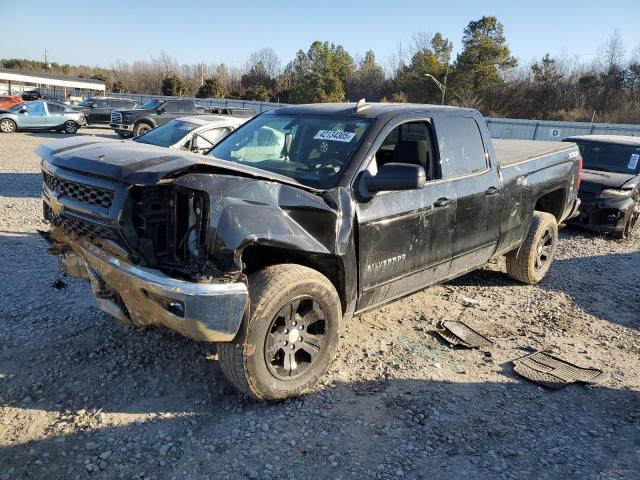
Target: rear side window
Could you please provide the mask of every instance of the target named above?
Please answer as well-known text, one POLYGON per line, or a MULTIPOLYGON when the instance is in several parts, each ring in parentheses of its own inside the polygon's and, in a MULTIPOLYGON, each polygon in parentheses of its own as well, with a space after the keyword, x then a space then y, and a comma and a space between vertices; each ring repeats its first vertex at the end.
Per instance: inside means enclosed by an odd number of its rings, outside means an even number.
POLYGON ((59 114, 64 112, 65 110, 66 109, 62 106, 57 104, 49 103, 48 104, 48 110, 50 114, 59 114))
POLYGON ((164 106, 166 110, 167 113, 180 113, 182 110, 180 108, 179 102, 167 102, 164 106))
POLYGON ((472 117, 444 117, 436 122, 436 128, 438 135, 441 168, 444 179, 481 171, 487 168, 487 161, 484 146, 478 125, 472 117))
POLYGON ((195 112, 195 108, 193 103, 189 102, 180 102, 181 112, 190 113, 191 113, 195 112))

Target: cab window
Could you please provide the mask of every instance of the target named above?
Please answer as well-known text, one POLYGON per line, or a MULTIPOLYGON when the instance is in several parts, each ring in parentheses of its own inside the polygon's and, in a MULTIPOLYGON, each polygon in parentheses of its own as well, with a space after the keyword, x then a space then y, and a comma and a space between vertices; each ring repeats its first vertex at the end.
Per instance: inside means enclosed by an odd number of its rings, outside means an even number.
POLYGON ((436 126, 438 133, 441 168, 444 178, 448 178, 475 173, 486 169, 488 165, 483 142, 479 127, 475 120, 470 117, 449 116, 438 120, 436 126))
POLYGON ((423 167, 427 176, 427 180, 431 180, 436 178, 436 174, 435 163, 433 162, 434 154, 431 131, 431 127, 429 121, 413 121, 399 125, 390 131, 375 155, 375 165, 373 175, 383 165, 389 163, 403 163, 416 164, 423 167))

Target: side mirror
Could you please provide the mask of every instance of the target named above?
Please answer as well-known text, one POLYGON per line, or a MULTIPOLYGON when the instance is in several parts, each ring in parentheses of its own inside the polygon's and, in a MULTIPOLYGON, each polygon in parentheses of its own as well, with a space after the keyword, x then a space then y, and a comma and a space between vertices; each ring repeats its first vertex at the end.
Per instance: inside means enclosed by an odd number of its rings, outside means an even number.
POLYGON ((89 108, 93 109, 97 108, 97 105, 95 104, 91 104, 89 108))
POLYGON ((27 109, 25 108, 21 108, 19 111, 19 113, 24 114, 28 113, 27 112, 27 109))
POLYGON ((160 114, 162 114, 166 112, 166 108, 162 107, 158 109, 157 108, 157 113, 160 114))
POLYGON ((375 176, 367 175, 363 176, 364 185, 369 192, 392 191, 419 189, 423 188, 426 182, 426 176, 424 168, 420 165, 399 163, 388 163, 379 168, 378 172, 375 176))

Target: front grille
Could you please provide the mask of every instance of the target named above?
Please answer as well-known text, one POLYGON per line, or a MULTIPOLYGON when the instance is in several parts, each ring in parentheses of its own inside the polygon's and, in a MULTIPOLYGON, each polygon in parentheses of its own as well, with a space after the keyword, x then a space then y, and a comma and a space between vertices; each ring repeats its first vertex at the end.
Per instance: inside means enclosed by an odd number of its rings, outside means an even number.
POLYGON ((68 198, 83 203, 107 209, 111 208, 114 197, 113 191, 66 180, 54 176, 43 171, 43 179, 46 186, 51 190, 61 197, 68 198))
POLYGON ((45 206, 46 209, 45 216, 53 226, 60 228, 67 234, 89 237, 91 239, 104 239, 117 240, 117 236, 115 231, 109 228, 91 224, 78 219, 54 215, 49 208, 45 206))
POLYGON ((111 115, 111 119, 110 123, 122 124, 122 114, 119 112, 112 112, 111 115))

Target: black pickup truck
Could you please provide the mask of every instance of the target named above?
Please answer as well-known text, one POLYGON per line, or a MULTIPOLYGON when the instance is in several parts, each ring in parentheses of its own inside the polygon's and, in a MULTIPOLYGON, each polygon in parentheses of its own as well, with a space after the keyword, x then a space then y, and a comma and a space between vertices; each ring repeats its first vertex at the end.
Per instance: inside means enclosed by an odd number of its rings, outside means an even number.
POLYGON ((195 115, 197 112, 197 107, 194 101, 190 100, 169 100, 153 99, 143 104, 140 109, 120 110, 111 113, 110 126, 121 138, 132 136, 138 136, 158 126, 180 117, 195 115))
POLYGON ((484 265, 489 260, 506 254, 508 276, 530 284, 541 280, 550 268, 558 240, 557 225, 576 212, 581 162, 577 146, 565 143, 504 141, 492 144, 481 114, 471 109, 409 104, 359 104, 324 104, 287 107, 259 115, 229 135, 204 156, 133 143, 115 143, 96 138, 70 139, 39 147, 43 176, 44 218, 51 223, 49 252, 59 255, 66 273, 89 280, 100 308, 128 325, 160 324, 198 340, 217 342, 220 365, 232 384, 258 399, 275 400, 295 396, 314 384, 327 369, 346 319, 431 285, 451 279, 484 265))

